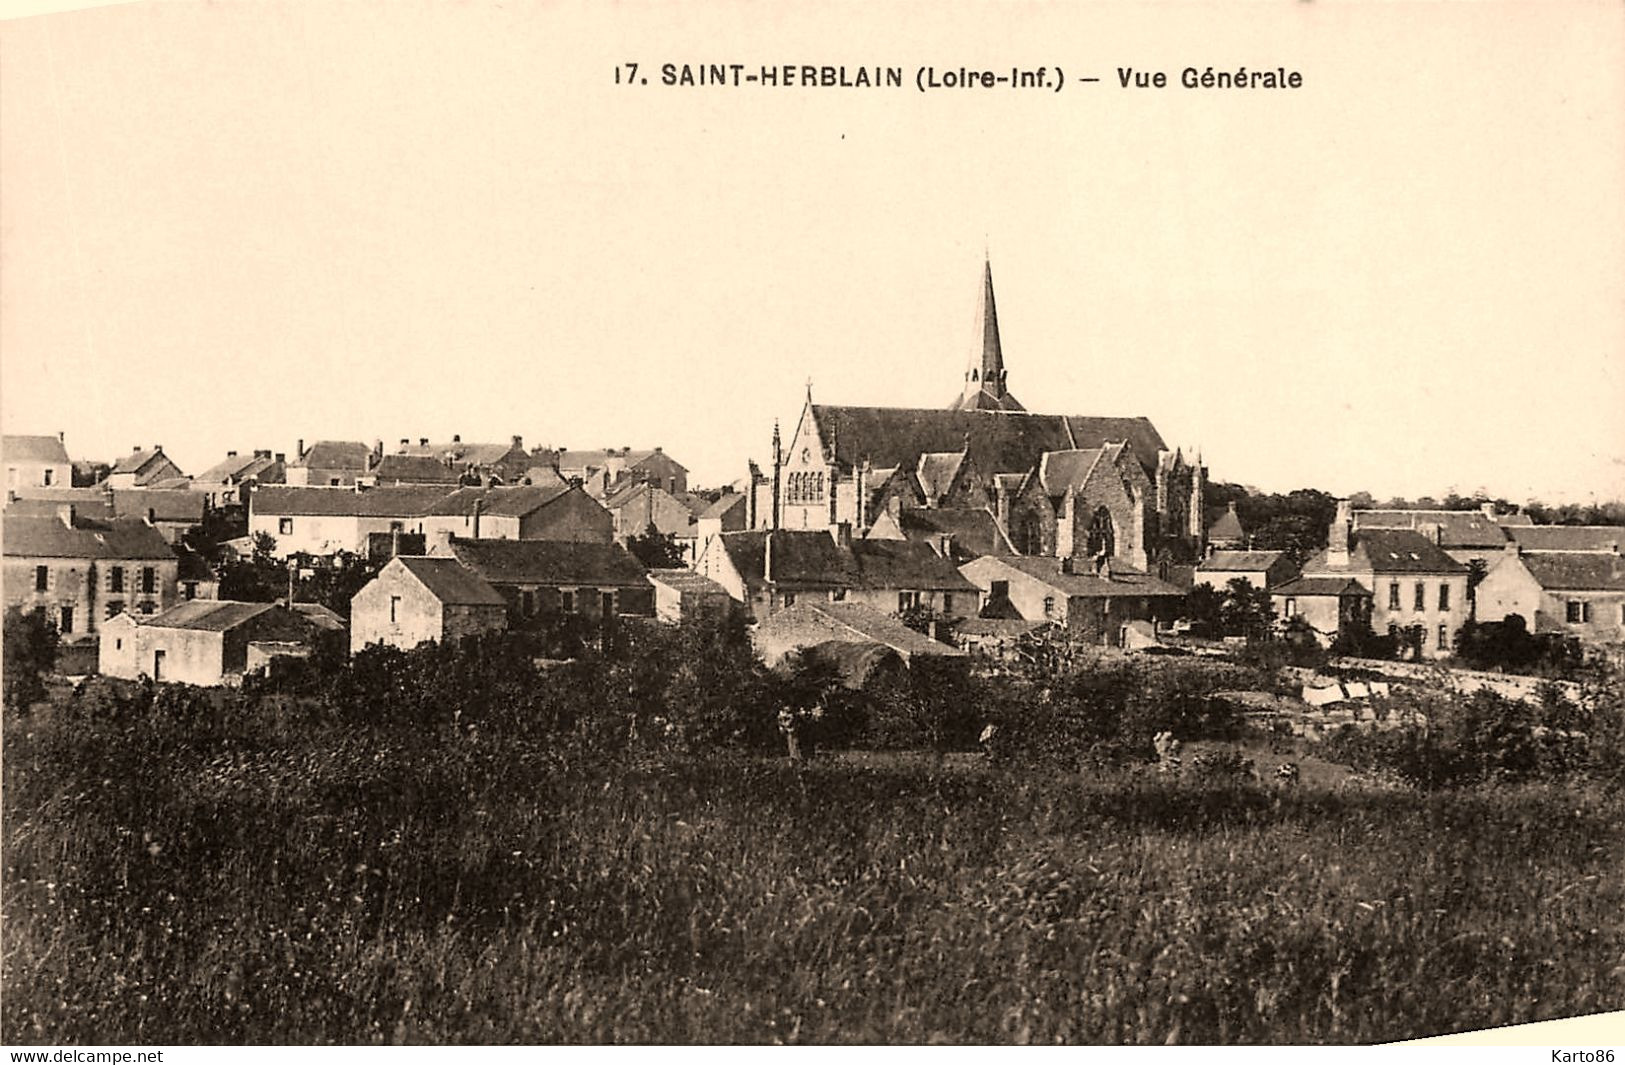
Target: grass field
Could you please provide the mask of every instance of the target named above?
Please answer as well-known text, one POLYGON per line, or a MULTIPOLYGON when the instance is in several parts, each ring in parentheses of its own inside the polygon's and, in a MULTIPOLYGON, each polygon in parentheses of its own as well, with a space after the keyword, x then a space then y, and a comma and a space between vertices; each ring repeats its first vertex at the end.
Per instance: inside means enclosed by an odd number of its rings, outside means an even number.
POLYGON ((1083 777, 988 769, 962 759, 827 760, 801 769, 765 758, 719 758, 588 774, 564 772, 544 744, 523 737, 343 727, 275 728, 199 740, 178 729, 126 722, 94 726, 20 719, 5 733, 3 1038, 9 1043, 376 1042, 1372 1042, 1625 1008, 1625 815, 1621 796, 1555 786, 1426 794, 1304 782, 1292 788, 1168 779, 1133 769, 1083 777))

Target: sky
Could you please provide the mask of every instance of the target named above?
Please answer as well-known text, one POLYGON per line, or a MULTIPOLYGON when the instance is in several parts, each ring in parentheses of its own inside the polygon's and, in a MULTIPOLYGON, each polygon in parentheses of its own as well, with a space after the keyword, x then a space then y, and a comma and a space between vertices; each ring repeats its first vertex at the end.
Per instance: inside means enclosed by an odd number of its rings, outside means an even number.
POLYGON ((298 439, 506 439, 573 448, 664 446, 705 486, 733 480, 766 456, 775 418, 790 432, 809 388, 818 403, 939 407, 955 397, 973 351, 983 256, 991 257, 1010 390, 1035 412, 1149 416, 1170 446, 1199 447, 1212 477, 1279 492, 1299 487, 1411 497, 1457 490, 1555 502, 1625 497, 1625 6, 1614 3, 1288 3, 1058 7, 1023 2, 931 5, 448 3, 191 3, 178 0, 16 18, 0 23, 0 421, 8 433, 64 433, 72 456, 107 460, 159 442, 190 473, 254 447, 293 452, 298 439), (663 87, 663 63, 901 65, 905 89, 663 87), (915 91, 919 66, 1062 69, 1062 90, 915 91), (1177 85, 1184 66, 1298 70, 1299 90, 1186 90, 1177 85), (1172 88, 1120 89, 1117 67, 1166 71, 1172 88), (650 84, 615 84, 616 65, 632 62, 650 84))

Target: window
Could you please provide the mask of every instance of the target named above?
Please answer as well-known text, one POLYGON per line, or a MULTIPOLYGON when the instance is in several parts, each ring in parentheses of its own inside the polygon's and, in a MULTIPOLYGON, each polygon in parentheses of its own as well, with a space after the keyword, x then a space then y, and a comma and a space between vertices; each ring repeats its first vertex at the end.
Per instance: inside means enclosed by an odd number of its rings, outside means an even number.
POLYGON ((110 591, 117 593, 123 593, 125 589, 124 584, 124 568, 120 566, 111 567, 110 574, 110 591))
POLYGON ((122 639, 115 639, 115 650, 122 650, 122 639))
POLYGON ((192 581, 184 582, 183 591, 185 600, 192 600, 196 598, 198 586, 198 582, 192 581))
POLYGON ((918 592, 910 591, 901 591, 898 596, 898 611, 902 612, 919 606, 920 600, 920 596, 918 592))
POLYGON ((1087 536, 1087 552, 1092 558, 1103 555, 1112 557, 1115 553, 1115 533, 1113 520, 1108 509, 1103 506, 1096 509, 1092 517, 1087 536))
POLYGON ((846 599, 847 590, 844 588, 835 588, 830 593, 830 601, 835 602, 840 602, 846 599))
POLYGON ((279 535, 291 535, 293 532, 293 519, 284 517, 279 519, 278 526, 279 535))
POLYGON ((152 615, 155 611, 155 605, 149 601, 140 604, 140 613, 144 615, 152 615))
POLYGON ((143 567, 141 577, 141 592, 144 594, 153 594, 156 590, 156 570, 152 567, 143 567))
POLYGON ((106 605, 106 618, 110 619, 118 616, 124 609, 124 603, 119 600, 110 600, 106 605))
POLYGON ((1399 610, 1401 605, 1400 598, 1400 586, 1398 582, 1390 582, 1388 608, 1391 610, 1399 610))
POLYGON ((1588 623, 1591 619, 1590 602, 1583 600, 1569 600, 1566 605, 1566 619, 1569 624, 1588 623))
POLYGON ((340 478, 334 477, 329 479, 329 486, 340 486, 341 482, 340 478))
POLYGON ((997 599, 1002 598, 1008 598, 1009 592, 1009 582, 1006 580, 996 580, 991 582, 990 591, 990 597, 997 599))
POLYGON ((1417 634, 1419 647, 1426 647, 1428 642, 1428 634, 1427 629, 1423 626, 1414 626, 1414 630, 1417 634))
POLYGON ((943 600, 943 612, 946 614, 952 614, 954 607, 954 597, 952 593, 944 593, 943 600))
POLYGON ((535 612, 535 606, 534 593, 529 590, 522 590, 520 595, 521 613, 525 616, 532 616, 535 612))
POLYGON ((1448 649, 1449 645, 1449 639, 1447 625, 1442 624, 1438 626, 1438 647, 1442 650, 1448 649))
POLYGON ((44 592, 48 590, 49 574, 49 570, 47 566, 41 565, 35 567, 35 592, 44 592))
POLYGON ((1296 601, 1294 597, 1289 597, 1285 600, 1284 613, 1287 618, 1295 617, 1297 613, 1296 601))
POLYGON ((1450 610, 1450 586, 1447 582, 1439 584, 1438 599, 1438 609, 1442 612, 1450 610))
POLYGON ((43 486, 51 486, 53 482, 54 469, 47 467, 43 471, 43 486))
POLYGON ((1415 586, 1414 593, 1414 610, 1421 611, 1425 609, 1425 587, 1422 581, 1418 581, 1415 586))
POLYGON ((390 612, 389 619, 391 624, 397 624, 399 620, 399 607, 401 600, 401 596, 391 595, 389 603, 390 612))
POLYGON ((1054 596, 1045 596, 1043 603, 1044 614, 1046 618, 1052 618, 1055 616, 1056 602, 1054 596))
POLYGON ((573 613, 575 608, 574 603, 574 593, 570 590, 561 590, 560 595, 560 610, 564 613, 573 613))
POLYGON ((58 627, 59 634, 69 634, 73 632, 73 621, 74 611, 72 606, 64 606, 60 608, 60 623, 58 627))
POLYGON ((783 606, 787 607, 795 605, 796 600, 796 593, 792 592, 785 592, 783 595, 783 606))

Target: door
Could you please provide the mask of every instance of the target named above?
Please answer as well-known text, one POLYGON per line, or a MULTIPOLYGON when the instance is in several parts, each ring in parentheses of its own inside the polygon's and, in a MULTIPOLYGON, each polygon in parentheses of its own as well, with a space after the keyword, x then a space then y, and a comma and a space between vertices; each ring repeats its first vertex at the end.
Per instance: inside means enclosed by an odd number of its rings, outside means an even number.
POLYGON ((165 650, 155 650, 153 657, 153 666, 152 675, 155 682, 163 680, 163 670, 165 655, 165 650))

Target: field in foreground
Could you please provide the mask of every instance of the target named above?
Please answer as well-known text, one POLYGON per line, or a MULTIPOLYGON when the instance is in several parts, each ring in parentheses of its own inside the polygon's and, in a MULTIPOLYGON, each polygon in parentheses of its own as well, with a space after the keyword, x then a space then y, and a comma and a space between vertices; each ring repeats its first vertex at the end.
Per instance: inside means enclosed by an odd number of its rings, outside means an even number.
POLYGON ((831 760, 802 769, 764 759, 710 760, 573 775, 525 737, 344 727, 272 728, 199 742, 141 721, 90 727, 20 719, 5 732, 3 1040, 10 1043, 421 1042, 1373 1042, 1625 1007, 1624 801, 1594 789, 1543 787, 1447 793, 1182 781, 1130 769, 1077 778, 908 761, 866 766, 831 760))

